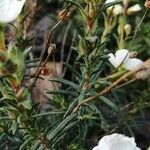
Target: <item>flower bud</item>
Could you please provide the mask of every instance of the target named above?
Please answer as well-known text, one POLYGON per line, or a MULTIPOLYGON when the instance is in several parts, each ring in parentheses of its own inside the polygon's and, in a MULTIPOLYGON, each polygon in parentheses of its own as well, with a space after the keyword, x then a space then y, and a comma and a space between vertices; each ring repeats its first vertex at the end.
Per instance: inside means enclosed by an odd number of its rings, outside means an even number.
POLYGON ((122 5, 118 4, 117 6, 116 4, 113 10, 113 15, 116 16, 123 13, 123 9, 122 5))
POLYGON ((117 29, 118 36, 119 35, 121 35, 122 31, 121 33, 122 29, 122 27, 119 25, 117 29))
POLYGON ((131 25, 130 24, 126 24, 124 27, 125 32, 126 36, 130 35, 131 31, 131 25))
POLYGON ((94 5, 91 1, 91 3, 89 3, 89 7, 88 12, 89 17, 94 18, 95 12, 94 5))
POLYGON ((95 14, 95 11, 94 10, 90 10, 89 13, 89 17, 93 18, 95 14))
POLYGON ((130 15, 137 12, 141 11, 141 8, 139 4, 135 4, 137 5, 132 6, 127 9, 127 14, 130 15))
POLYGON ((119 25, 117 31, 119 33, 117 34, 121 36, 124 30, 125 22, 123 17, 119 17, 119 25))
POLYGON ((109 15, 111 15, 114 7, 112 6, 111 6, 106 9, 106 13, 109 15))

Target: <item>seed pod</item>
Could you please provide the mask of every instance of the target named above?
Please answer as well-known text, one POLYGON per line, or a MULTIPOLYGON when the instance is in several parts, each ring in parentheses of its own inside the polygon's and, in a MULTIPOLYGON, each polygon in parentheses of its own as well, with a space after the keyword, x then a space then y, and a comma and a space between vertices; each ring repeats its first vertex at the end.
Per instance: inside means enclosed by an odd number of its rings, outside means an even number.
POLYGON ((60 11, 58 15, 60 20, 64 21, 69 18, 70 14, 70 12, 69 12, 65 9, 61 11, 60 11))
POLYGON ((137 56, 137 52, 136 51, 132 51, 131 53, 130 51, 130 58, 136 58, 137 56))

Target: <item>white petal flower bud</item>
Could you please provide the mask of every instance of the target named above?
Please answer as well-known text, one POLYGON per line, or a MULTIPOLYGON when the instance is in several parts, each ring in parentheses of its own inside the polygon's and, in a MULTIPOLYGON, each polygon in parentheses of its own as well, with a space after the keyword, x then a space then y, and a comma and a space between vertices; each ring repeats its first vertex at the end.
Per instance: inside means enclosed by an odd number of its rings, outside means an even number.
POLYGON ((106 13, 109 15, 111 15, 111 14, 113 10, 113 6, 111 6, 106 9, 106 13))
POLYGON ((130 35, 131 31, 131 25, 130 24, 126 24, 124 28, 126 36, 130 35))
POLYGON ((139 4, 135 4, 137 5, 132 6, 127 9, 127 13, 128 15, 141 11, 142 8, 141 8, 139 4))

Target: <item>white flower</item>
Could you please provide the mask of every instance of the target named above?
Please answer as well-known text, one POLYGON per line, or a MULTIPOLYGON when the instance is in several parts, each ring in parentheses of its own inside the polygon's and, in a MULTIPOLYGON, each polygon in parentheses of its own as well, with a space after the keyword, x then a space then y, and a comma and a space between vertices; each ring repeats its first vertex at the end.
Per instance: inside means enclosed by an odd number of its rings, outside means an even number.
POLYGON ((141 149, 137 147, 135 141, 133 137, 131 138, 128 137, 124 135, 115 133, 115 134, 110 135, 106 136, 105 136, 99 141, 98 146, 94 147, 93 150, 141 150, 141 149))
POLYGON ((141 11, 142 8, 141 7, 139 4, 135 4, 135 5, 128 8, 127 10, 127 14, 131 14, 141 11))
POLYGON ((115 54, 115 55, 111 53, 110 53, 107 55, 111 58, 108 59, 112 65, 116 68, 117 68, 122 65, 123 65, 125 69, 130 70, 136 70, 140 68, 142 65, 143 63, 144 62, 139 59, 135 58, 130 58, 130 52, 126 49, 120 49, 122 50, 118 50, 115 54))
POLYGON ((109 58, 110 56, 109 60, 112 65, 116 68, 120 66, 122 62, 122 65, 129 57, 129 51, 125 49, 120 49, 122 50, 118 50, 115 54, 115 55, 111 53, 108 54, 109 58))
POLYGON ((7 23, 12 21, 15 20, 20 13, 26 0, 0 0, 0 23, 7 23))

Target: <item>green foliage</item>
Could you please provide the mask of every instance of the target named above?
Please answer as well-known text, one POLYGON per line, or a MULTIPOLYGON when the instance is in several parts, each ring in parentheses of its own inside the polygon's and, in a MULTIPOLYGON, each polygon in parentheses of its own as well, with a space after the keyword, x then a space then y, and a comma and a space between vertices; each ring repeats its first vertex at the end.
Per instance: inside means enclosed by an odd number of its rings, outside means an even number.
MULTIPOLYGON (((104 4, 105 0, 81 1, 76 1, 66 0, 65 6, 75 9, 75 16, 72 16, 71 21, 77 21, 78 26, 73 25, 72 30, 76 30, 78 35, 73 44, 76 55, 74 65, 70 64, 66 61, 63 65, 71 72, 72 78, 71 80, 58 77, 51 77, 48 82, 59 83, 59 89, 52 90, 48 88, 46 94, 49 100, 49 104, 46 109, 39 110, 39 106, 35 104, 31 100, 32 86, 26 86, 24 78, 25 64, 31 63, 35 64, 37 60, 26 61, 26 56, 30 50, 26 47, 30 45, 29 39, 19 38, 17 40, 17 44, 5 51, 0 51, 0 149, 25 150, 81 150, 92 149, 96 143, 95 143, 90 147, 87 146, 89 141, 92 143, 104 135, 115 132, 122 132, 122 133, 134 136, 134 129, 138 127, 138 122, 142 122, 145 109, 150 107, 149 95, 149 86, 147 81, 139 81, 136 78, 135 74, 128 76, 113 86, 120 77, 127 74, 129 72, 121 68, 117 69, 112 68, 108 60, 108 53, 109 53, 116 49, 128 47, 135 32, 125 36, 124 25, 128 23, 128 16, 125 14, 116 16, 112 15, 112 9, 110 14, 107 13, 107 8, 120 3, 120 0, 113 3, 104 4)), ((139 52, 143 58, 148 58, 150 53, 146 50, 149 48, 149 44, 148 40, 150 36, 149 28, 147 23, 143 22, 139 35, 142 35, 135 39, 135 44, 132 48, 139 52)), ((136 27, 137 22, 133 22, 132 25, 136 27)), ((132 16, 136 19, 136 14, 132 16)), ((52 2, 49 0, 48 3, 52 2)))

